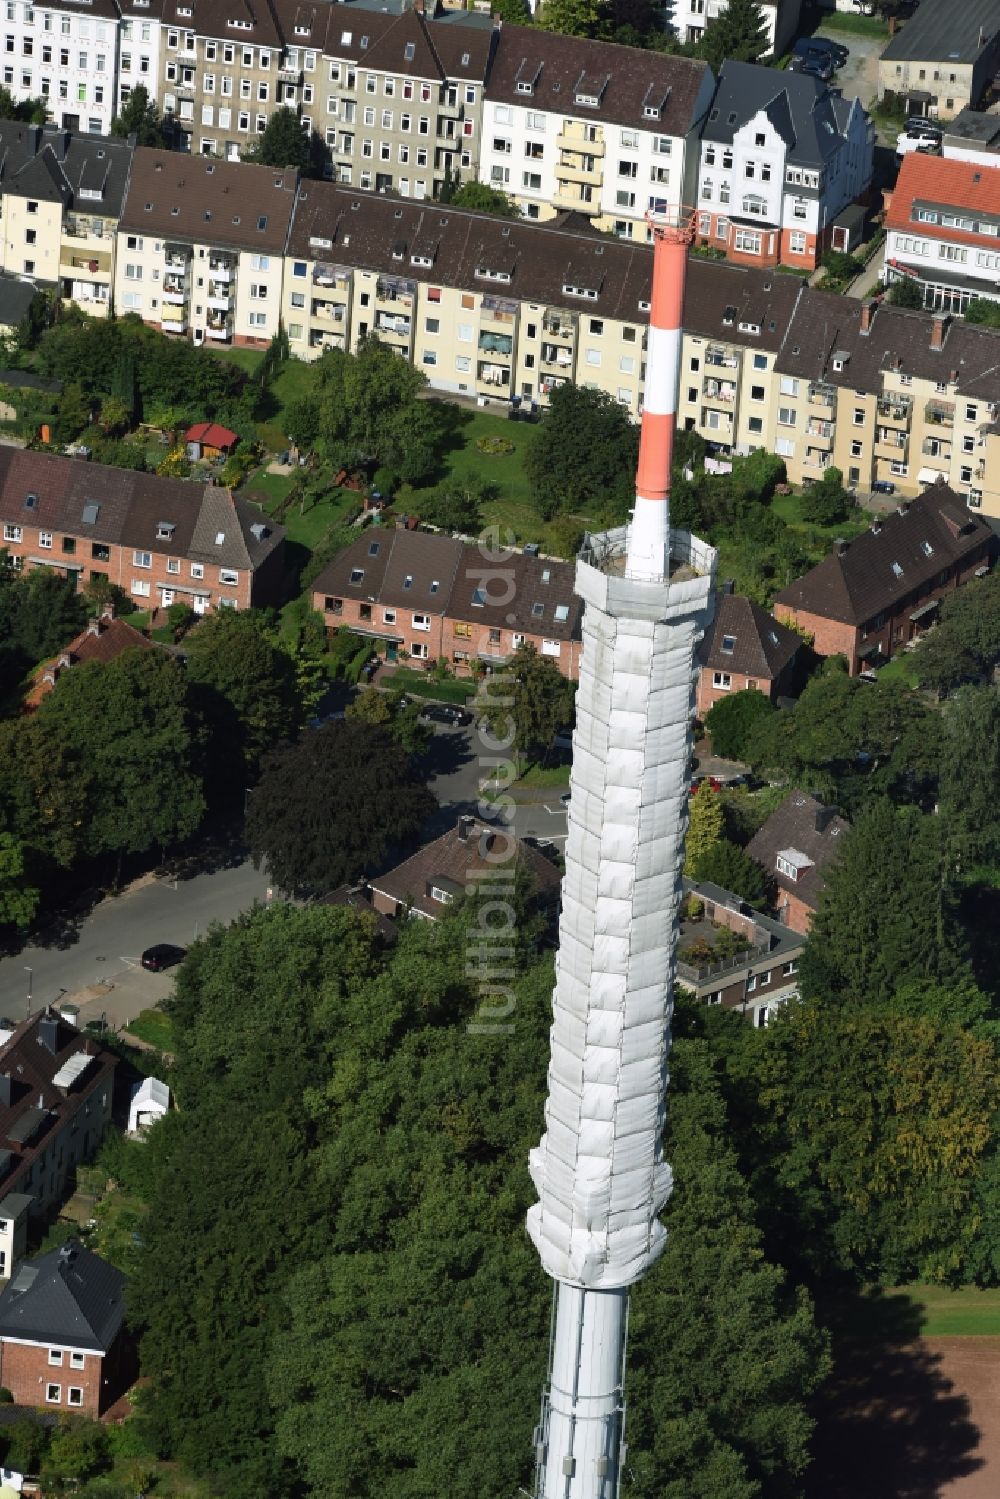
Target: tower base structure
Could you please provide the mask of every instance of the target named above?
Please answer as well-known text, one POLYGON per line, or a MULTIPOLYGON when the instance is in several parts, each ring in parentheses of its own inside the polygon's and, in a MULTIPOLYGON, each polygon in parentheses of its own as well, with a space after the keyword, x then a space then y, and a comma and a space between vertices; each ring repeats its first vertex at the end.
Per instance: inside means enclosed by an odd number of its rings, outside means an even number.
POLYGON ((576 574, 576 590, 586 602, 553 1015, 544 1135, 529 1160, 538 1199, 526 1222, 547 1273, 557 1282, 549 1381, 536 1442, 536 1499, 616 1499, 619 1490, 624 1420, 623 1374, 627 1323, 627 1288, 645 1273, 665 1247, 665 1232, 657 1217, 673 1184, 662 1150, 676 941, 688 793, 695 653, 713 608, 716 552, 686 532, 669 532, 669 575, 636 577, 627 527, 588 538, 576 574))

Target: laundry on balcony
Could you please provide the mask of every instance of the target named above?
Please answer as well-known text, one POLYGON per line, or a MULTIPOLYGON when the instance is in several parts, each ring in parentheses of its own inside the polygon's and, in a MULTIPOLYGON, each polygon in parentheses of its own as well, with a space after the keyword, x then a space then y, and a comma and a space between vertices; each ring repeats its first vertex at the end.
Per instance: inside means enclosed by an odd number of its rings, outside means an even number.
POLYGON ((508 383, 509 377, 509 371, 504 367, 491 364, 482 364, 479 379, 484 383, 495 385, 504 385, 508 383))

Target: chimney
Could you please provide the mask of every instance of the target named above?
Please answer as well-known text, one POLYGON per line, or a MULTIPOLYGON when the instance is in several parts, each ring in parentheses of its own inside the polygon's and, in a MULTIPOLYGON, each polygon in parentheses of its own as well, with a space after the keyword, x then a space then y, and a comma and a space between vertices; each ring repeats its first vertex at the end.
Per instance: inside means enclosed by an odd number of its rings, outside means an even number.
POLYGON ((463 842, 468 842, 474 825, 474 819, 470 816, 462 816, 458 818, 457 831, 459 840, 463 842))
POLYGON ((849 549, 850 542, 843 538, 837 538, 834 542, 834 547, 835 555, 841 557, 845 555, 849 549))
POLYGON ((110 622, 115 619, 115 609, 113 601, 109 601, 103 607, 100 620, 110 622))
POLYGON ((823 805, 819 805, 814 810, 814 825, 816 831, 822 833, 826 828, 832 816, 832 809, 823 805))
POLYGON ((735 580, 730 578, 722 580, 720 588, 720 593, 724 596, 730 596, 734 594, 735 580))
POLYGON ((869 335, 874 318, 878 305, 877 301, 871 300, 866 302, 862 305, 860 321, 860 333, 865 336, 869 335))
POLYGON ((415 14, 422 16, 425 14, 425 0, 413 0, 413 9, 415 14))
POLYGON ((871 524, 870 529, 873 535, 880 535, 882 528, 881 521, 877 519, 874 519, 871 524))
POLYGON ((930 341, 930 350, 939 351, 943 348, 947 327, 950 319, 947 315, 937 314, 933 317, 930 341))
POLYGON ((45 1011, 40 1017, 38 1027, 38 1044, 44 1046, 54 1057, 59 1049, 58 1035, 59 1027, 58 1016, 45 1011))
POLYGON ((0 1107, 9 1107, 12 1101, 12 1080, 9 1073, 0 1074, 0 1107))

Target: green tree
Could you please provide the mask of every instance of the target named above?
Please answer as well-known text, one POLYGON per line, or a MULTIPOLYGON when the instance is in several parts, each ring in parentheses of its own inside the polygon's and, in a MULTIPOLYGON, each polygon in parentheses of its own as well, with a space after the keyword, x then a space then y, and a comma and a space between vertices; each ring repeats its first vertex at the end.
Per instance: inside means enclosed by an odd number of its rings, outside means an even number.
POLYGON ((136 145, 157 148, 164 148, 170 145, 156 102, 150 99, 146 86, 140 84, 134 87, 123 104, 120 113, 112 120, 111 135, 121 137, 136 136, 136 145))
POLYGON ((938 626, 921 639, 911 659, 921 685, 941 693, 968 677, 987 674, 1000 659, 1000 573, 993 572, 985 578, 973 580, 963 587, 945 596, 941 604, 938 626))
POLYGON ((108 1431, 99 1423, 83 1419, 64 1418, 53 1433, 47 1452, 41 1462, 40 1477, 47 1490, 57 1494, 66 1494, 76 1491, 81 1484, 110 1467, 108 1431))
POLYGON ((136 607, 130 595, 118 585, 111 582, 106 575, 92 570, 90 576, 84 585, 81 596, 86 603, 88 614, 92 616, 99 616, 106 608, 111 607, 117 617, 124 617, 136 611, 136 607))
POLYGON ((357 720, 344 719, 304 733, 296 744, 279 747, 264 760, 259 784, 250 797, 246 828, 250 849, 258 868, 264 861, 275 884, 290 894, 325 893, 381 864, 389 852, 413 835, 434 807, 434 799, 416 773, 407 754, 384 731, 357 720))
POLYGON ((714 21, 709 21, 698 47, 699 53, 717 75, 726 60, 755 63, 770 50, 766 27, 759 4, 754 0, 731 0, 714 21))
POLYGON ((293 661, 273 640, 265 618, 255 611, 221 610, 205 617, 186 639, 187 671, 193 698, 206 723, 210 736, 208 748, 210 776, 216 791, 227 785, 242 798, 244 785, 255 777, 264 754, 297 731, 303 717, 293 661), (242 761, 233 779, 234 757, 238 755, 242 761))
POLYGON ((688 798, 689 819, 685 845, 685 872, 690 878, 697 864, 718 842, 724 836, 725 828, 724 810, 720 797, 706 787, 688 798))
POLYGON ((964 687, 946 702, 942 715, 943 732, 940 774, 939 809, 949 867, 955 871, 965 871, 977 863, 1000 864, 1000 806, 996 797, 1000 781, 1000 697, 994 688, 964 687))
POLYGON ((856 509, 856 503, 844 488, 842 471, 835 467, 829 467, 824 473, 821 479, 810 485, 803 491, 801 502, 801 518, 808 523, 826 526, 836 524, 846 520, 851 510, 856 509))
MULTIPOLYGON (((451 205, 455 207, 505 218, 517 218, 521 216, 519 207, 509 195, 500 190, 478 181, 468 181, 456 189, 450 199, 451 205)), ((523 14, 527 15, 521 0, 512 1, 521 8, 523 14)))
POLYGON ((366 687, 346 708, 346 718, 358 720, 376 728, 385 730, 397 745, 410 755, 423 753, 429 745, 432 735, 431 729, 419 720, 423 705, 417 700, 403 704, 403 692, 389 693, 374 687, 366 687))
POLYGON ((304 130, 297 110, 283 105, 270 114, 264 131, 250 147, 241 154, 243 160, 277 168, 294 167, 305 173, 310 166, 311 158, 309 137, 304 130))
POLYGON ((453 482, 443 485, 420 500, 421 518, 449 532, 477 535, 481 527, 483 506, 495 501, 498 494, 498 487, 472 478, 463 483, 453 482))
POLYGON ((895 306, 917 310, 922 310, 924 306, 924 293, 923 288, 919 282, 908 277, 894 281, 888 290, 888 301, 895 306))
POLYGON ((527 25, 531 23, 531 15, 524 0, 492 0, 491 12, 494 18, 499 20, 508 25, 527 25))
POLYGON ((734 843, 723 837, 714 842, 691 866, 691 877, 697 881, 708 881, 728 890, 753 906, 763 906, 766 896, 765 874, 759 865, 734 843))
POLYGON ((577 37, 596 37, 607 17, 607 0, 544 0, 536 19, 537 24, 546 30, 577 37))
POLYGON ((351 466, 372 460, 395 467, 404 481, 418 483, 433 469, 442 437, 442 414, 435 403, 416 399, 426 384, 426 376, 373 336, 362 340, 355 355, 329 349, 314 367, 320 409, 319 444, 331 461, 351 466))
POLYGON ((820 1276, 850 1269, 860 1278, 892 1285, 910 1279, 955 1281, 966 1276, 982 1227, 977 1183, 987 1154, 992 1149, 994 1113, 1000 1101, 995 1041, 929 1015, 862 1001, 844 1008, 820 997, 813 1003, 792 1005, 781 1011, 756 1052, 744 1060, 755 1073, 757 1131, 766 1163, 760 1181, 760 1197, 786 1221, 786 1232, 820 1276))
POLYGON ((86 663, 65 674, 37 709, 36 720, 61 740, 86 796, 87 814, 81 833, 85 851, 95 856, 110 852, 122 856, 174 843, 192 835, 200 824, 205 805, 200 778, 194 769, 196 746, 183 671, 174 659, 156 650, 128 650, 110 663, 86 663))
MULTIPOLYGON (((808 1295, 787 1285, 783 1271, 765 1259, 753 1201, 738 1167, 717 1076, 705 1041, 681 1035, 673 1045, 665 1152, 676 1181, 664 1219, 668 1234, 665 1254, 633 1291, 626 1387, 628 1401, 630 1492, 640 1499, 751 1499, 763 1494, 791 1494, 808 1464, 812 1422, 803 1402, 818 1389, 830 1368, 826 1335, 817 1328, 808 1295)), ((682 1005, 678 1028, 685 1028, 682 1005)))
POLYGON ((35 916, 40 900, 40 891, 26 881, 25 847, 17 836, 9 832, 0 832, 0 924, 12 925, 21 930, 26 930, 35 916))
POLYGON ((723 696, 709 709, 705 719, 705 727, 712 740, 713 751, 720 756, 742 761, 752 740, 753 731, 762 720, 770 717, 775 712, 768 698, 754 688, 723 696))
POLYGON ((638 457, 638 430, 618 401, 603 391, 566 382, 551 393, 549 409, 526 449, 525 468, 542 515, 548 520, 560 510, 578 510, 616 521, 623 520, 634 500, 634 478, 638 457))
POLYGON ((920 977, 947 984, 967 975, 966 954, 946 894, 941 820, 881 799, 859 813, 835 861, 824 868, 824 886, 800 967, 802 989, 807 995, 856 1004, 889 1000, 898 985, 920 977))
POLYGON ((573 721, 575 689, 549 658, 540 655, 532 644, 526 643, 517 649, 507 662, 503 673, 487 679, 478 702, 496 737, 504 741, 512 735, 512 748, 525 757, 541 758, 546 755, 556 734, 573 721))
POLYGON ((285 429, 290 439, 303 451, 310 451, 315 445, 321 429, 321 416, 319 403, 315 394, 308 393, 290 401, 285 408, 283 420, 285 429))
POLYGON ((1000 327, 1000 303, 992 299, 982 298, 973 298, 966 307, 963 315, 966 322, 978 325, 993 327, 1000 327))

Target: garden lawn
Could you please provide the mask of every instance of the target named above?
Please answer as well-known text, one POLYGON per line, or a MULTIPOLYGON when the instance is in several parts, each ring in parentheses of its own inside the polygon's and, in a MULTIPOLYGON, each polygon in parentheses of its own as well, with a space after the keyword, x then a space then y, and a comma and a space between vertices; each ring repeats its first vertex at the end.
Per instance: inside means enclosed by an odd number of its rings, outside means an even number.
POLYGON ((860 509, 846 520, 825 526, 805 521, 802 516, 802 493, 775 494, 771 502, 772 511, 794 530, 805 534, 807 539, 815 538, 817 542, 823 542, 828 538, 830 542, 839 537, 847 539, 862 533, 869 526, 869 518, 860 509))
POLYGON ((264 351, 237 347, 219 348, 207 345, 209 352, 218 358, 237 365, 249 374, 254 372, 263 358, 264 351))
POLYGON ((918 1309, 921 1317, 920 1334, 924 1337, 962 1336, 1000 1336, 1000 1288, 981 1289, 972 1285, 953 1289, 941 1286, 920 1284, 898 1288, 885 1294, 904 1296, 918 1309))
POLYGON ((268 515, 278 519, 286 528, 288 539, 305 547, 311 552, 317 547, 331 526, 340 524, 361 510, 361 497, 353 490, 330 488, 325 497, 318 501, 307 499, 304 513, 295 502, 283 516, 279 509, 294 482, 290 476, 268 474, 261 469, 249 478, 242 494, 244 498, 258 503, 264 496, 263 508, 268 515))
POLYGON ((399 666, 392 673, 381 680, 381 685, 401 689, 411 696, 446 702, 465 707, 468 701, 477 691, 477 685, 472 679, 439 678, 432 673, 418 672, 404 666, 399 666))
POLYGON ((898 681, 903 683, 908 687, 915 689, 919 686, 912 659, 905 653, 901 653, 878 669, 878 681, 898 681))
POLYGON ((499 527, 501 543, 536 541, 546 550, 556 550, 556 544, 549 527, 539 516, 532 488, 525 473, 524 460, 530 442, 539 428, 532 424, 511 422, 508 418, 478 410, 464 413, 467 418, 458 429, 459 444, 443 455, 440 476, 432 485, 417 487, 403 485, 395 500, 396 510, 420 514, 420 497, 440 484, 482 482, 497 486, 499 494, 496 500, 484 508, 482 523, 499 527), (476 447, 477 438, 486 436, 500 436, 513 444, 514 452, 502 455, 483 454, 476 447))
POLYGON ((533 762, 517 780, 513 785, 523 787, 556 788, 566 788, 569 784, 571 765, 568 760, 565 764, 546 766, 533 762))
POLYGON ((159 1009, 151 1008, 143 1011, 130 1022, 126 1028, 126 1034, 134 1036, 163 1051, 171 1051, 173 1044, 172 1024, 168 1016, 159 1009))
POLYGON ((858 35, 881 37, 888 37, 888 27, 886 22, 879 17, 865 16, 849 12, 832 11, 823 14, 821 32, 830 31, 858 35))

